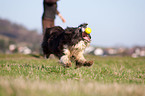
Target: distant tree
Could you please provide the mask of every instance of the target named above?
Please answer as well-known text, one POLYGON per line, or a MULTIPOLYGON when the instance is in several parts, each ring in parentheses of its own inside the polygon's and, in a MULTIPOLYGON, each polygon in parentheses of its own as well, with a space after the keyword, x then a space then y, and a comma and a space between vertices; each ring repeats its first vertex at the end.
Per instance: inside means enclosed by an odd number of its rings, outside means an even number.
POLYGON ((7 51, 4 49, 8 49, 9 44, 16 44, 18 45, 24 43, 22 44, 26 44, 24 45, 27 46, 33 50, 31 51, 39 52, 41 43, 41 38, 43 37, 39 34, 38 33, 36 30, 29 30, 23 26, 18 24, 12 23, 8 20, 0 19, 0 36, 3 36, 9 38, 9 41, 6 42, 5 40, 1 40, 0 43, 0 50, 7 51))
POLYGON ((8 45, 5 40, 0 40, 0 51, 1 53, 5 53, 8 48, 8 45))

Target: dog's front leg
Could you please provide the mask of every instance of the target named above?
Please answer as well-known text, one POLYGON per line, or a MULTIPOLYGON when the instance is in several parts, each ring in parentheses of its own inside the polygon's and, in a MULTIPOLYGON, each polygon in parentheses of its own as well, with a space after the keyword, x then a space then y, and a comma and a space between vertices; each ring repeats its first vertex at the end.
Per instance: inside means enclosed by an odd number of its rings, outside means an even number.
POLYGON ((62 50, 65 51, 63 53, 65 54, 60 57, 60 61, 66 69, 67 68, 68 68, 72 66, 72 64, 70 60, 70 51, 67 49, 62 50))
POLYGON ((76 64, 76 68, 78 68, 82 66, 83 66, 83 65, 86 61, 86 60, 83 55, 83 51, 76 51, 72 53, 76 53, 72 55, 75 57, 76 64))
POLYGON ((93 61, 87 61, 83 55, 83 51, 79 51, 81 52, 77 52, 76 56, 75 54, 76 62, 76 68, 78 68, 82 66, 91 66, 93 63, 93 61))

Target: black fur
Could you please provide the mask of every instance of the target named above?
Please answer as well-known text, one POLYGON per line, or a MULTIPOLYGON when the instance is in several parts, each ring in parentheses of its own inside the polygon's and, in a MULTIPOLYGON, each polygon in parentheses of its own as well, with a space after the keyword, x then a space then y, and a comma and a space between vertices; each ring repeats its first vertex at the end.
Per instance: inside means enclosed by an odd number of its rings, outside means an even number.
MULTIPOLYGON (((75 27, 68 27, 64 30, 62 27, 58 26, 53 27, 51 28, 47 28, 43 38, 42 47, 44 55, 48 58, 50 54, 54 54, 56 56, 60 59, 64 54, 63 52, 64 46, 64 45, 71 46, 76 45, 79 41, 83 40, 82 32, 82 28, 87 28, 85 27, 89 24, 83 23, 85 24, 81 24, 80 26, 73 28, 75 27)), ((88 33, 88 36, 91 40, 91 37, 88 33)))

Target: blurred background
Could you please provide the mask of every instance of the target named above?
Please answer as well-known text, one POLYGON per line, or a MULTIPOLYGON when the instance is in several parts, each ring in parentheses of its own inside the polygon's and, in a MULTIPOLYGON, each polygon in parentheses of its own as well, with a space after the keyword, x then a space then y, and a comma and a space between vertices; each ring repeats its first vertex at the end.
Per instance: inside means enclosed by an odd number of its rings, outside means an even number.
MULTIPOLYGON (((66 23, 62 23, 62 22, 58 16, 56 15, 55 24, 66 28, 67 26, 71 27, 75 27, 85 22, 89 24, 88 27, 92 28, 92 39, 91 46, 86 49, 85 54, 92 54, 102 56, 112 56, 116 55, 137 57, 141 56, 145 56, 145 0, 88 0, 58 0, 58 9, 62 15, 66 19, 66 23)), ((0 4, 0 53, 7 53, 9 54, 14 53, 18 53, 16 52, 27 54, 38 53, 42 52, 40 47, 42 39, 42 29, 41 18, 43 11, 43 0, 26 0, 22 1, 20 0, 16 0, 10 1, 2 0, 0 4)))

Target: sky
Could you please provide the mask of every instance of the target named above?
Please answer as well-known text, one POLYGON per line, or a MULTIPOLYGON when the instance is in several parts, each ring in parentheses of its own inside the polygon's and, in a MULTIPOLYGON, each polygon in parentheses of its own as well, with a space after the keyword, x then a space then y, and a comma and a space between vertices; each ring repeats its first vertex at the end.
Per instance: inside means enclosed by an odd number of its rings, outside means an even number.
MULTIPOLYGON (((64 27, 62 28, 71 27, 76 27, 82 23, 88 23, 88 28, 89 26, 92 30, 92 34, 91 32, 92 40, 91 45, 96 46, 108 47, 115 46, 122 46, 131 47, 137 45, 141 46, 145 46, 145 0, 59 0, 58 3, 58 9, 59 11, 65 19, 67 23, 62 23, 61 19, 57 16, 56 17, 55 21, 55 25, 58 25, 64 27)), ((0 7, 0 18, 4 19, 8 19, 14 23, 20 24, 24 26, 30 30, 34 30, 35 29, 39 31, 39 33, 42 33, 41 17, 43 12, 43 0, 11 0, 13 1, 7 0, 1 0, 0 7)))

